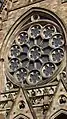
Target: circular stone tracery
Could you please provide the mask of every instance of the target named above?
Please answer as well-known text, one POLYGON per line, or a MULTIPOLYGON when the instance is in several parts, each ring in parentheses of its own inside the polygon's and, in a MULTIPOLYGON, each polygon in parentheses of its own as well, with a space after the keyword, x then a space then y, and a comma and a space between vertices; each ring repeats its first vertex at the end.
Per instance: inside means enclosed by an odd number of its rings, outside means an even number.
POLYGON ((33 46, 30 50, 28 54, 30 59, 35 61, 37 59, 41 56, 41 51, 39 47, 37 46, 33 46))
POLYGON ((26 31, 22 31, 18 37, 17 42, 20 46, 21 45, 28 40, 28 35, 26 31))
POLYGON ((34 38, 34 39, 40 35, 41 26, 38 24, 34 25, 32 25, 28 31, 29 36, 32 38, 34 38))
POLYGON ((42 72, 43 76, 48 78, 49 77, 53 74, 56 68, 56 67, 53 63, 49 62, 47 63, 45 63, 42 69, 42 72))
POLYGON ((19 60, 17 58, 13 58, 9 60, 9 68, 10 66, 9 71, 11 72, 15 72, 18 68, 20 64, 19 60))
POLYGON ((48 39, 52 37, 52 36, 56 31, 55 25, 54 27, 52 24, 48 24, 44 26, 42 30, 42 38, 48 39))
POLYGON ((13 76, 19 83, 23 84, 27 84, 34 85, 42 81, 47 82, 47 80, 53 76, 55 72, 56 71, 63 60, 64 58, 64 41, 65 43, 64 38, 61 32, 59 27, 57 27, 56 23, 50 22, 52 21, 48 22, 50 23, 42 21, 45 23, 41 24, 37 23, 29 24, 24 31, 21 31, 11 46, 9 53, 8 59, 8 63, 9 71, 10 75, 14 75, 13 76), (10 73, 13 72, 13 74, 10 73))
POLYGON ((18 45, 13 45, 10 50, 10 56, 13 57, 17 57, 20 53, 20 49, 18 45))
POLYGON ((17 80, 18 79, 20 83, 24 83, 27 77, 27 70, 24 68, 20 68, 15 72, 15 76, 17 80))
POLYGON ((35 84, 41 80, 42 80, 42 78, 39 71, 37 70, 31 70, 33 71, 29 72, 28 79, 27 78, 28 83, 33 84, 35 84))
POLYGON ((51 60, 55 63, 61 62, 62 61, 64 57, 64 53, 63 49, 59 48, 52 50, 52 51, 50 55, 51 60))
POLYGON ((49 41, 50 46, 53 48, 57 48, 64 45, 64 41, 63 37, 60 33, 56 33, 58 34, 53 35, 52 39, 50 40, 49 41))

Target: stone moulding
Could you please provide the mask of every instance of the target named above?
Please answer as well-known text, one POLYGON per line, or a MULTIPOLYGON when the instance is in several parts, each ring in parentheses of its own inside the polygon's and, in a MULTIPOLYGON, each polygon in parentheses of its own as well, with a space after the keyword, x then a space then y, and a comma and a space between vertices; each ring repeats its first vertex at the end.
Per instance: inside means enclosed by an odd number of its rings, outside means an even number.
MULTIPOLYGON (((26 23, 30 21, 30 19, 31 15, 37 12, 38 14, 40 11, 40 14, 44 14, 42 15, 47 16, 45 17, 46 21, 52 20, 53 21, 58 25, 59 25, 60 28, 63 33, 64 37, 65 40, 67 38, 66 35, 66 30, 61 20, 59 19, 61 18, 57 18, 59 17, 52 12, 48 10, 41 8, 31 8, 31 9, 26 12, 26 13, 21 16, 20 17, 12 26, 8 33, 7 34, 3 42, 1 50, 1 58, 2 58, 6 59, 5 55, 5 51, 7 53, 13 41, 13 38, 14 40, 16 36, 22 29, 23 28, 24 29, 26 23), (48 19, 50 20, 47 20, 48 19)), ((34 22, 35 24, 35 21, 34 22)))
MULTIPOLYGON (((64 75, 66 70, 64 69, 66 66, 66 51, 65 46, 67 43, 67 38, 66 29, 64 25, 58 16, 52 12, 46 9, 34 7, 30 9, 22 15, 17 20, 12 26, 6 36, 3 42, 0 53, 0 57, 4 63, 4 66, 2 66, 3 71, 5 71, 1 73, 5 73, 6 87, 7 87, 8 93, 13 95, 11 91, 10 93, 10 88, 14 90, 15 92, 16 88, 23 90, 22 92, 22 96, 20 95, 16 95, 19 97, 13 99, 14 101, 13 103, 11 99, 11 104, 12 104, 14 103, 14 104, 11 108, 8 113, 7 118, 9 115, 10 119, 14 118, 17 119, 18 117, 22 119, 22 118, 28 118, 28 116, 26 117, 25 112, 22 111, 24 107, 25 111, 28 106, 29 106, 28 110, 30 109, 32 113, 33 119, 37 119, 38 118, 37 115, 42 117, 39 118, 42 119, 46 114, 48 110, 51 105, 56 90, 60 80, 61 80, 61 74, 64 75), (20 54, 23 54, 24 48, 24 47, 27 48, 24 53, 27 53, 27 58, 29 62, 28 62, 29 64, 32 59, 32 63, 33 61, 35 65, 33 66, 36 68, 32 68, 32 70, 29 70, 30 67, 23 67, 23 65, 22 59, 25 57, 20 57, 19 59, 20 54), (46 41, 48 40, 48 48, 46 48, 48 52, 47 52, 50 58, 49 60, 46 60, 46 62, 41 59, 44 54, 44 48, 42 48, 43 46, 46 47, 46 41), (12 68, 14 68, 13 65, 14 65, 16 68, 18 63, 20 66, 20 68, 19 68, 14 71, 10 68, 10 66, 9 62, 14 64, 12 64, 12 68), (19 36, 25 36, 24 43, 18 43, 18 37, 20 40, 19 36), (54 44, 56 41, 54 42, 59 35, 61 40, 59 40, 58 39, 56 45, 54 44), (32 77, 36 76, 31 84, 30 78, 32 74, 32 77), (19 81, 17 75, 16 71, 20 72, 20 76, 19 81), (20 78, 23 81, 24 78, 26 78, 25 82, 19 82, 20 78), (36 67, 37 62, 38 63, 41 63, 39 68, 36 67), (27 107, 25 107, 24 102, 25 98, 26 100, 26 104, 28 103, 27 107), (32 40, 33 38, 34 43, 30 45, 30 40, 32 40), (18 108, 19 112, 16 114, 14 111, 16 109, 16 113, 17 109, 18 108), (39 112, 35 110, 43 108, 42 109, 40 112, 39 112), (43 44, 45 39, 45 44, 40 45, 41 41, 43 44), (36 40, 38 38, 42 38, 37 40, 39 40, 39 42, 36 41, 36 40), (45 36, 45 31, 48 31, 46 35, 45 36), (65 71, 62 73, 63 69, 65 71), (35 81, 41 81, 39 82, 35 83, 37 82, 35 81), (17 107, 17 108, 14 109, 14 107, 16 107, 17 107), (49 39, 50 40, 52 41, 49 42, 49 39), (24 96, 23 98, 23 94, 24 92, 24 96), (36 113, 34 116, 34 112, 36 113), (27 77, 23 77, 26 76, 27 74, 27 77), (15 101, 16 103, 16 106, 15 105, 15 101), (22 112, 23 114, 19 113, 22 112), (60 43, 59 41, 60 41, 62 42, 60 43), (59 56, 56 55, 59 54, 59 56), (13 116, 13 117, 10 116, 14 115, 13 116), (35 31, 36 29, 36 33, 35 31), (13 51, 14 49, 14 53, 13 51)), ((51 119, 52 119, 62 113, 66 114, 66 111, 58 111, 55 116, 52 116, 51 119)), ((8 95, 6 98, 8 99, 8 95)), ((24 62, 25 60, 25 59, 23 60, 24 62)), ((6 92, 7 94, 7 91, 5 91, 6 92)))

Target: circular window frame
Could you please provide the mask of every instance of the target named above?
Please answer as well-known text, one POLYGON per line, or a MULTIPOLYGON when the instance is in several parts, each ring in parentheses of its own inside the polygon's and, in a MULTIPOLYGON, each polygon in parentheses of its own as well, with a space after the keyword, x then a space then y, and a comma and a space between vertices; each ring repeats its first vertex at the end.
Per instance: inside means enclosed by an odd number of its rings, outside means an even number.
MULTIPOLYGON (((1 50, 1 57, 0 55, 1 59, 3 57, 5 59, 6 59, 5 54, 6 51, 6 56, 8 56, 8 52, 11 46, 11 44, 14 42, 12 41, 16 36, 17 38, 17 36, 22 29, 23 29, 24 31, 25 27, 27 27, 31 24, 33 24, 38 23, 38 25, 40 21, 41 22, 43 21, 41 20, 37 19, 39 20, 32 23, 28 23, 27 26, 23 24, 25 24, 26 23, 22 24, 22 20, 27 16, 26 20, 24 21, 27 22, 25 21, 29 19, 28 16, 29 15, 30 17, 31 13, 33 13, 34 12, 34 8, 30 10, 20 17, 15 23, 9 31, 7 35, 4 40, 1 50)), ((55 14, 48 10, 39 8, 35 8, 35 11, 36 11, 40 12, 38 11, 45 13, 49 15, 50 13, 50 17, 51 16, 57 21, 60 26, 61 32, 63 31, 65 39, 66 40, 66 34, 64 26, 60 20, 55 14)), ((20 86, 20 84, 18 81, 16 84, 15 78, 14 78, 11 76, 10 75, 8 72, 7 67, 8 66, 4 65, 6 66, 5 70, 6 68, 6 75, 10 80, 11 82, 19 86, 20 86)), ((54 78, 55 80, 55 78, 61 68, 62 68, 63 71, 63 67, 61 66, 57 72, 57 73, 54 73, 54 76, 50 78, 50 79, 46 81, 42 81, 41 83, 38 83, 35 85, 39 84, 37 85, 41 84, 40 85, 44 83, 44 84, 48 82, 49 80, 50 82, 52 78, 52 81, 54 78)), ((49 21, 51 21, 51 23, 54 23, 50 20, 46 20, 48 19, 44 20, 42 20, 48 22, 49 21)), ((5 60, 5 65, 6 64, 9 64, 6 62, 8 60, 5 60)), ((55 22, 54 24, 56 25, 55 22)), ((65 42, 66 45, 66 41, 65 42)), ((62 63, 63 65, 63 62, 62 63)))

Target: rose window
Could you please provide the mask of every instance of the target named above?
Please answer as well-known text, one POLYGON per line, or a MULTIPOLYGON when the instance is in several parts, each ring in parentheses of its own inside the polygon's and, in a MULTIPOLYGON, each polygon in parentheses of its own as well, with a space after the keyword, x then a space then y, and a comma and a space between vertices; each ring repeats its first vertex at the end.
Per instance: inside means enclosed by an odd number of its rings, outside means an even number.
POLYGON ((44 80, 42 81, 46 80, 52 76, 58 68, 58 67, 62 61, 64 57, 64 47, 63 49, 64 41, 63 36, 59 33, 58 32, 57 27, 53 24, 47 24, 44 26, 43 26, 40 24, 34 24, 29 27, 27 31, 22 31, 17 38, 18 39, 14 41, 10 49, 9 55, 8 57, 10 73, 14 72, 13 73, 13 74, 16 79, 17 80, 23 84, 26 82, 28 84, 32 84, 30 85, 36 84, 41 81, 44 80))
POLYGON ((30 19, 31 22, 23 26, 23 27, 18 33, 15 37, 10 46, 10 49, 8 53, 8 57, 7 59, 8 67, 7 67, 9 74, 7 75, 12 78, 22 85, 36 85, 42 83, 42 82, 45 83, 49 82, 58 70, 64 60, 65 56, 65 51, 64 47, 65 43, 65 38, 59 25, 51 19, 52 20, 42 19, 41 16, 44 17, 41 14, 34 18, 35 14, 31 16, 30 19))

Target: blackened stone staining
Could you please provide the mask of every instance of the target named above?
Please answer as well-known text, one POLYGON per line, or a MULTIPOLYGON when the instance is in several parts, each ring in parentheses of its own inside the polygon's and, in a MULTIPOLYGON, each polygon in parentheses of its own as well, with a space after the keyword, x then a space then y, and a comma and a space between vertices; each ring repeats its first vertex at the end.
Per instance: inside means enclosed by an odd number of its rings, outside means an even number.
POLYGON ((48 48, 43 48, 42 51, 43 51, 43 55, 49 55, 51 50, 53 49, 50 47, 46 47, 48 48))
POLYGON ((45 48, 49 46, 49 44, 48 40, 43 39, 43 41, 42 39, 39 45, 43 48, 45 48))
POLYGON ((40 37, 36 38, 37 44, 37 45, 43 47, 41 45, 43 40, 41 39, 43 38, 40 37))
POLYGON ((21 61, 26 59, 27 57, 27 53, 25 53, 21 52, 20 55, 18 55, 19 60, 21 61))
POLYGON ((28 43, 28 45, 32 47, 34 44, 34 39, 30 38, 27 43, 28 43))
POLYGON ((43 64, 49 61, 49 56, 47 55, 42 55, 40 59, 43 63, 43 64))
POLYGON ((29 59, 27 58, 23 60, 22 61, 22 67, 23 67, 27 68, 29 61, 29 59))
POLYGON ((28 45, 26 44, 24 44, 20 47, 22 47, 22 51, 25 53, 27 53, 29 49, 28 45))
POLYGON ((34 62, 32 61, 31 60, 28 64, 27 68, 28 68, 30 72, 33 68, 34 70, 34 62))
POLYGON ((35 66, 34 65, 35 69, 39 69, 39 71, 42 65, 42 62, 40 60, 36 60, 34 64, 35 66))

